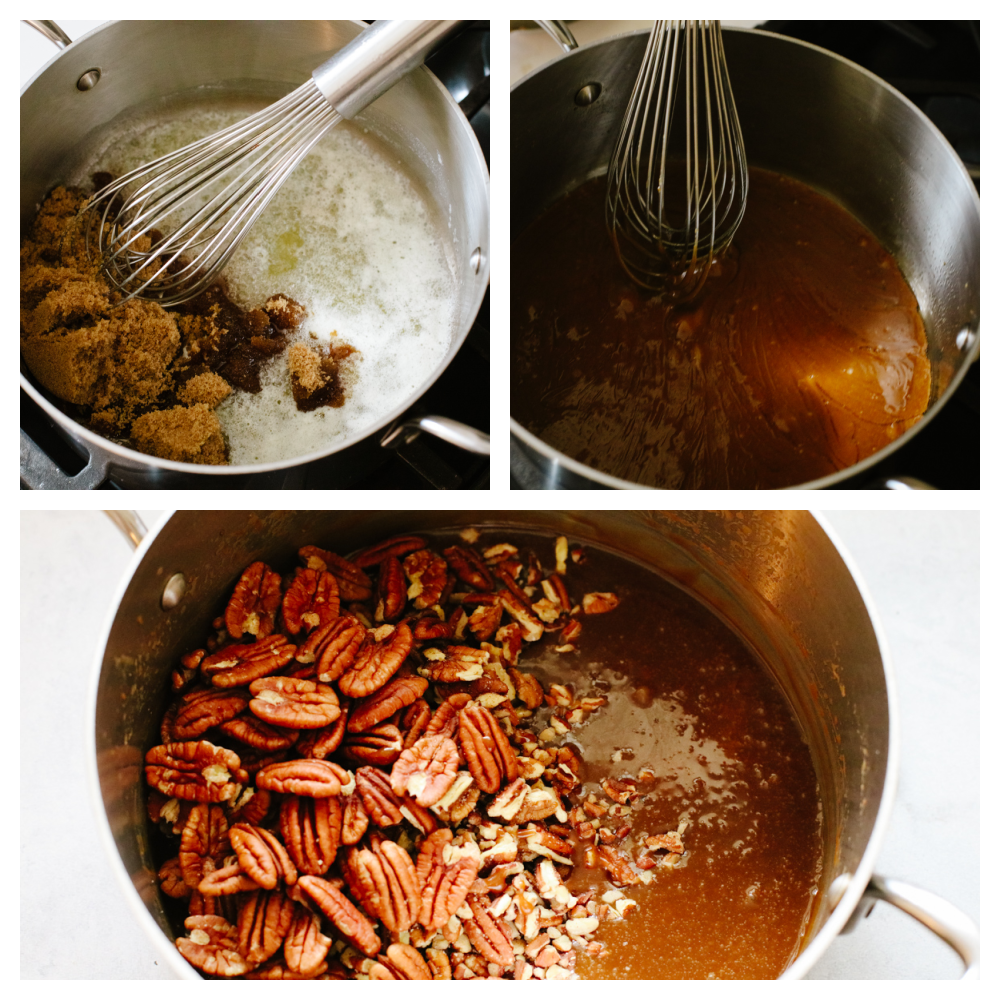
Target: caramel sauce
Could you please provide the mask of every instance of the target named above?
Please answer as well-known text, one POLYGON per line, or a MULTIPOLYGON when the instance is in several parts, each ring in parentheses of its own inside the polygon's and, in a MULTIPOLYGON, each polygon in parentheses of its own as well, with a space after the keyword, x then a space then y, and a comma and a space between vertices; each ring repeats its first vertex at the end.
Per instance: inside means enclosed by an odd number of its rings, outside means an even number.
POLYGON ((714 265, 706 286, 692 304, 676 307, 632 284, 617 262, 604 223, 604 177, 588 181, 542 215, 515 240, 512 255, 512 415, 551 446, 593 468, 627 480, 662 488, 778 488, 799 484, 844 469, 880 450, 918 421, 928 406, 930 378, 926 336, 916 300, 891 255, 844 209, 797 181, 752 167, 746 213, 731 248, 714 265))
MULTIPOLYGON (((653 768, 656 780, 637 784, 642 795, 629 818, 633 830, 617 846, 634 859, 644 852, 643 838, 688 825, 683 835, 686 854, 676 869, 656 868, 652 884, 627 886, 622 891, 639 904, 623 920, 604 919, 596 936, 607 948, 598 960, 581 953, 576 971, 584 979, 769 978, 778 977, 806 943, 821 873, 821 812, 817 779, 804 738, 781 691, 755 656, 715 614, 667 579, 624 558, 587 545, 587 566, 571 566, 568 575, 574 596, 590 590, 615 591, 622 603, 607 614, 585 616, 576 654, 558 654, 550 643, 525 644, 520 663, 544 683, 570 684, 576 694, 603 693, 610 701, 566 737, 583 758, 581 798, 592 792, 606 802, 599 785, 603 778, 637 777, 641 768, 653 768)), ((602 869, 584 868, 581 844, 569 885, 574 894, 592 886, 600 895, 613 888, 602 869)), ((543 554, 550 541, 524 542, 507 534, 503 539, 543 554)))

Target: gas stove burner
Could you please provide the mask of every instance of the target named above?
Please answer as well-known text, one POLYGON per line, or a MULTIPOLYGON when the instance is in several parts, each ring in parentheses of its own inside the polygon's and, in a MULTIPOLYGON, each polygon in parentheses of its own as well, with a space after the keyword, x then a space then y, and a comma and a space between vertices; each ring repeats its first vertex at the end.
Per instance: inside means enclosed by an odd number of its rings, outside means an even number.
MULTIPOLYGON (((395 449, 386 449, 384 461, 373 471, 365 470, 353 478, 340 466, 331 474, 322 461, 272 473, 216 477, 211 488, 222 489, 489 489, 489 457, 472 454, 425 433, 395 449)), ((489 434, 489 289, 474 323, 452 362, 423 397, 401 419, 411 420, 430 413, 448 417, 489 434)), ((489 164, 490 105, 489 101, 490 21, 471 21, 425 63, 444 84, 466 114, 489 164)), ((21 489, 30 489, 42 467, 52 463, 71 477, 82 471, 86 461, 70 445, 42 409, 22 389, 21 398, 22 457, 21 489), (30 438, 26 454, 24 437, 30 438)), ((92 488, 118 489, 114 482, 104 482, 92 488)))

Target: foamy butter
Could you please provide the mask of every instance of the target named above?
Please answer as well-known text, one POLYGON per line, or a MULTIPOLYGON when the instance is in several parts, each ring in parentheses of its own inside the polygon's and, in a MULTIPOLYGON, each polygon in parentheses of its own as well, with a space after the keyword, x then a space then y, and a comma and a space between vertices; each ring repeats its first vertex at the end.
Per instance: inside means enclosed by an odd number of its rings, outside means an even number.
MULTIPOLYGON (((286 359, 281 355, 264 371, 259 395, 236 391, 216 411, 227 439, 232 465, 265 463, 321 451, 373 427, 390 412, 403 404, 435 371, 451 342, 457 317, 457 276, 453 256, 431 205, 389 151, 353 123, 344 122, 335 127, 299 165, 254 226, 224 271, 233 300, 244 308, 258 307, 275 292, 290 296, 308 309, 299 337, 322 351, 334 336, 359 351, 344 368, 348 397, 343 407, 299 412, 293 399, 286 359)), ((118 174, 229 125, 253 109, 186 109, 183 116, 134 126, 101 151, 96 168, 118 174)))

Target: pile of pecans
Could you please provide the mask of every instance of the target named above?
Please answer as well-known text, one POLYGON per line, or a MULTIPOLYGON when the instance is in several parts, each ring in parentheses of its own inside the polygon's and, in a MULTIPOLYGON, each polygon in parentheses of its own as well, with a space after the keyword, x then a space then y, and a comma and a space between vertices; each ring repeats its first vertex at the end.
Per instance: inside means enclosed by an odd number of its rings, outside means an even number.
POLYGON ((574 653, 585 615, 612 611, 619 599, 612 593, 590 593, 571 600, 565 580, 569 563, 585 561, 583 550, 556 539, 554 572, 546 573, 535 555, 505 543, 477 551, 478 530, 469 528, 439 554, 421 537, 394 537, 349 559, 310 545, 299 550, 301 566, 286 580, 260 561, 246 568, 204 648, 185 655, 171 677, 175 696, 161 723, 161 744, 146 754, 149 818, 180 841, 178 851, 158 872, 163 893, 187 904, 186 932, 176 947, 193 966, 213 977, 383 979, 572 978, 578 952, 601 954, 595 935, 602 919, 622 917, 635 904, 618 889, 573 895, 567 886, 576 847, 618 887, 650 880, 657 865, 671 865, 684 853, 679 831, 649 838, 648 849, 667 851, 657 862, 648 852, 634 862, 615 845, 627 832, 635 779, 608 779, 603 797, 580 794, 580 759, 564 738, 605 703, 604 697, 575 697, 569 687, 553 683, 546 694, 537 678, 517 666, 522 645, 551 634, 559 653, 574 653))

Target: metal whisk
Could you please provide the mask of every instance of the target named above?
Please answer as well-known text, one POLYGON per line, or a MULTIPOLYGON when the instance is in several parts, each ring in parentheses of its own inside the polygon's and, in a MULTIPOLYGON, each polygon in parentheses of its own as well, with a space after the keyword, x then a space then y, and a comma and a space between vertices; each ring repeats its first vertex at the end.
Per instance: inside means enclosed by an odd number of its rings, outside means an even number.
POLYGON ((658 21, 654 24, 607 174, 606 221, 618 258, 626 271, 639 285, 663 292, 675 302, 692 299, 703 286, 714 258, 730 244, 745 211, 748 183, 746 157, 723 50, 720 21, 658 21))
POLYGON ((88 247, 95 243, 105 278, 127 298, 139 296, 170 306, 189 300, 209 286, 294 168, 326 133, 343 118, 351 118, 424 60, 434 46, 458 25, 458 21, 376 21, 315 71, 312 78, 282 99, 230 127, 129 172, 97 193, 88 204, 88 247))

